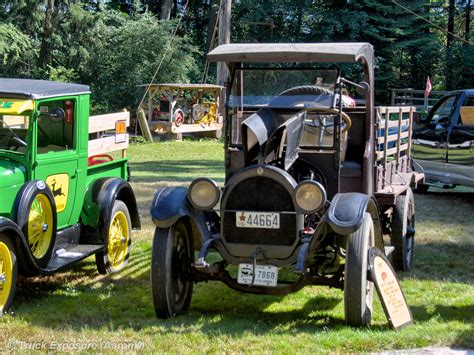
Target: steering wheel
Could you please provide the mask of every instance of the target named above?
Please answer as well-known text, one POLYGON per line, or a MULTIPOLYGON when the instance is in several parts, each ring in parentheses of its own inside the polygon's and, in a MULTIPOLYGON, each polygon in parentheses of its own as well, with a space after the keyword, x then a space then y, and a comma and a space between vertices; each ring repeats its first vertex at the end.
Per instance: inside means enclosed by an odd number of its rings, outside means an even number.
MULTIPOLYGON (((328 113, 334 115, 338 115, 339 113, 340 112, 336 109, 332 108, 323 108, 316 107, 312 108, 305 108, 305 111, 309 113, 310 112, 321 112, 328 113)), ((341 131, 342 133, 346 133, 350 128, 352 124, 352 122, 349 116, 344 112, 342 112, 342 119, 344 123, 344 126, 341 131)), ((321 121, 319 121, 321 125, 322 128, 323 126, 321 121)))

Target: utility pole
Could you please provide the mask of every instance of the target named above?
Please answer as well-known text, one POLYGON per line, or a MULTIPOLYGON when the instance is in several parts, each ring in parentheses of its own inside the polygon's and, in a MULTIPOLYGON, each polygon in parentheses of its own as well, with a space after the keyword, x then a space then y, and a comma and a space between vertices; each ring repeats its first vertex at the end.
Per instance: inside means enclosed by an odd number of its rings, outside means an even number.
MULTIPOLYGON (((230 36, 231 14, 231 0, 220 0, 219 16, 219 20, 218 45, 230 43, 230 36)), ((229 74, 227 68, 225 64, 218 62, 217 65, 217 84, 224 86, 227 80, 229 74)), ((222 94, 220 98, 223 98, 222 94)), ((222 106, 220 105, 220 106, 222 110, 222 106)))

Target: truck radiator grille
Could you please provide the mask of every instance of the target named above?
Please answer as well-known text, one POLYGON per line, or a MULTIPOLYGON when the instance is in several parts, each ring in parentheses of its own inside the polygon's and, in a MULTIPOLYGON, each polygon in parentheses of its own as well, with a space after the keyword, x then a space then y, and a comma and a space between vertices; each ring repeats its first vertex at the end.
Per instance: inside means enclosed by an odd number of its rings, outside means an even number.
MULTIPOLYGON (((253 177, 243 181, 232 189, 223 208, 226 210, 274 212, 289 211, 294 211, 294 207, 292 197, 288 191, 279 183, 272 179, 265 177, 253 177)), ((224 212, 223 225, 223 234, 226 242, 231 243, 250 244, 290 246, 294 243, 296 236, 296 215, 292 214, 280 214, 280 229, 241 228, 236 226, 236 212, 224 212)))

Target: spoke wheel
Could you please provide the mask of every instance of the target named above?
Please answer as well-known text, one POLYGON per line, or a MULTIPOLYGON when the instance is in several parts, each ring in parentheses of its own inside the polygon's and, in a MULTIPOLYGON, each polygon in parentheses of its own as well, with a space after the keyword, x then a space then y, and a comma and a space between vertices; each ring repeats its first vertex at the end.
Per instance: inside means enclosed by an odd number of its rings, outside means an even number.
POLYGON ((190 279, 190 270, 193 259, 193 241, 189 226, 185 221, 181 220, 169 228, 156 228, 153 242, 151 275, 152 293, 155 311, 158 318, 167 318, 183 314, 188 311, 191 300, 193 287, 193 283, 190 279))
POLYGON ((53 196, 50 190, 43 181, 31 181, 24 186, 19 195, 19 199, 17 207, 16 219, 18 225, 27 239, 31 255, 33 259, 39 267, 45 268, 50 260, 54 247, 56 239, 56 208, 53 196))
POLYGON ((9 240, 0 235, 0 316, 7 312, 13 301, 16 287, 17 271, 17 267, 15 250, 9 240))
POLYGON ((116 200, 112 211, 110 224, 105 233, 106 233, 107 249, 104 251, 96 254, 96 262, 99 273, 104 274, 108 274, 117 272, 123 270, 128 262, 131 246, 131 220, 128 209, 122 201, 116 200))
POLYGON ((53 232, 51 227, 53 224, 53 213, 51 204, 48 198, 45 194, 38 194, 32 203, 28 218, 28 242, 32 255, 37 259, 43 259, 51 247, 53 232))
POLYGON ((395 270, 400 271, 411 271, 413 267, 413 260, 415 229, 415 212, 414 197, 411 189, 408 189, 406 195, 398 197, 393 210, 392 225, 391 242, 395 249, 394 248, 392 263, 395 270))
POLYGON ((369 213, 365 213, 364 219, 362 224, 358 230, 349 235, 344 276, 344 299, 345 317, 346 323, 352 326, 369 326, 371 322, 374 286, 373 282, 369 281, 367 277, 368 271, 368 252, 370 247, 374 246, 374 228, 372 219, 369 213))

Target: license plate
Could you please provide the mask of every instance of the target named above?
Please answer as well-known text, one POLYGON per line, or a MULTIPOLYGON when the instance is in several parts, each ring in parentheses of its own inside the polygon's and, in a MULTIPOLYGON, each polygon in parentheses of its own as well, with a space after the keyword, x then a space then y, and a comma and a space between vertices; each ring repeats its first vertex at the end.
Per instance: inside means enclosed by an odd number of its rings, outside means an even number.
MULTIPOLYGON (((269 286, 274 287, 277 285, 278 275, 278 269, 276 266, 266 265, 255 265, 255 277, 253 285, 264 286, 269 286)), ((238 280, 237 280, 239 284, 252 284, 254 268, 252 264, 239 264, 238 273, 238 280)))
POLYGON ((280 225, 280 217, 279 213, 259 212, 251 212, 237 211, 236 214, 236 226, 243 228, 258 228, 275 229, 279 229, 280 225))

